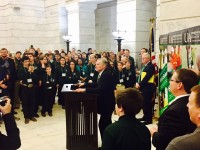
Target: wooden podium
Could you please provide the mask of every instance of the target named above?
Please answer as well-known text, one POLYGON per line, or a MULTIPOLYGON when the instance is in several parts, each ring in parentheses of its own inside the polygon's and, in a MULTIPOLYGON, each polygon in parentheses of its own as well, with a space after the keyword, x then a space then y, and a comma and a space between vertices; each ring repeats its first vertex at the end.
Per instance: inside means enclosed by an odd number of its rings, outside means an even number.
POLYGON ((98 149, 98 145, 97 114, 97 95, 85 93, 79 93, 71 91, 69 92, 65 92, 61 93, 64 94, 66 118, 66 149, 69 150, 96 150, 98 149))

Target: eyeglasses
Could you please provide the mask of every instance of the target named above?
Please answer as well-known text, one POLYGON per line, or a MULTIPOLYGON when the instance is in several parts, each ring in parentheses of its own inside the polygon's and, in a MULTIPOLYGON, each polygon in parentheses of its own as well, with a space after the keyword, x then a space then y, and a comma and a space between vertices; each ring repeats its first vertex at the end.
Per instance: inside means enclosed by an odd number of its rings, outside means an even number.
POLYGON ((170 81, 173 82, 180 83, 181 81, 171 79, 170 81))

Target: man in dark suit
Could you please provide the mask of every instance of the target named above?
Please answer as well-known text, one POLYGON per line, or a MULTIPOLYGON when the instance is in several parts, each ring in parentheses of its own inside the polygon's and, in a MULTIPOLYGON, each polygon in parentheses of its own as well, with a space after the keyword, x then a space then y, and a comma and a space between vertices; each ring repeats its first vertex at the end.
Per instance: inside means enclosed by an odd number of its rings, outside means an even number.
POLYGON ((112 73, 107 69, 108 63, 108 61, 104 58, 99 58, 96 63, 95 70, 99 73, 98 76, 97 83, 85 83, 86 88, 82 88, 76 89, 76 92, 83 92, 97 94, 99 95, 97 103, 98 112, 101 116, 99 122, 99 128, 102 139, 103 137, 103 133, 106 127, 110 124, 111 124, 111 116, 114 109, 115 101, 114 93, 115 85, 114 81, 112 77, 112 73))
POLYGON ((186 69, 180 69, 175 72, 172 76, 170 82, 170 90, 172 93, 176 98, 170 103, 168 108, 164 111, 162 115, 160 116, 158 124, 158 129, 154 128, 149 128, 150 131, 152 136, 152 141, 153 145, 158 149, 156 150, 165 150, 165 149, 171 140, 176 137, 181 136, 194 131, 196 127, 190 120, 190 119, 187 107, 188 100, 190 92, 190 90, 193 86, 197 85, 199 80, 197 74, 194 72, 190 70, 186 69))
POLYGON ((200 141, 199 143, 200 135, 200 85, 196 85, 191 89, 191 93, 189 97, 189 101, 187 105, 189 114, 190 115, 190 119, 197 127, 193 133, 184 135, 185 136, 180 136, 176 138, 171 141, 166 149, 167 150, 200 150, 200 141))
POLYGON ((142 119, 139 120, 145 121, 144 124, 151 124, 152 122, 152 102, 153 94, 155 90, 154 77, 155 72, 155 68, 153 64, 150 61, 150 55, 148 53, 144 53, 142 56, 142 62, 144 65, 140 72, 141 72, 138 81, 138 83, 136 83, 136 88, 140 90, 141 91, 144 98, 143 105, 143 111, 144 115, 142 119))
MULTIPOLYGON (((17 78, 17 71, 16 73, 15 63, 13 59, 8 57, 9 53, 8 55, 8 50, 6 48, 2 48, 0 51, 1 55, 0 60, 0 65, 5 68, 6 68, 8 76, 7 82, 8 88, 7 87, 8 91, 9 95, 7 95, 11 98, 11 102, 12 106, 13 106, 14 106, 14 98, 15 86, 15 82, 17 78)), ((13 107, 12 108, 12 113, 14 113, 14 107, 13 107)), ((19 118, 15 117, 16 120, 19 120, 19 118)))
POLYGON ((9 78, 8 79, 8 90, 10 95, 8 96, 10 96, 12 100, 11 104, 13 104, 14 96, 15 83, 17 75, 16 72, 15 63, 13 59, 8 57, 8 50, 6 48, 2 48, 0 52, 1 52, 0 62, 7 70, 9 78))

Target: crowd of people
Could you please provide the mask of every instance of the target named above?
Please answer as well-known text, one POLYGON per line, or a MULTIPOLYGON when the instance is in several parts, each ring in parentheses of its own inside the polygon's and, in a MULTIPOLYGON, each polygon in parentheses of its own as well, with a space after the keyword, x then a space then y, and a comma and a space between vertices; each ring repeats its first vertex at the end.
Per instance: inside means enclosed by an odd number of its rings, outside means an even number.
POLYGON ((58 98, 58 104, 65 108, 64 103, 63 96, 61 93, 62 86, 65 84, 73 84, 81 82, 86 82, 91 83, 97 81, 98 73, 95 69, 96 62, 98 58, 103 57, 108 60, 110 69, 115 80, 115 84, 122 84, 128 87, 133 87, 136 82, 136 77, 134 67, 134 60, 130 55, 129 57, 130 52, 128 49, 122 50, 123 54, 119 54, 117 58, 113 52, 102 52, 101 55, 93 52, 91 48, 88 49, 88 53, 82 52, 78 49, 77 53, 75 49, 66 53, 62 50, 59 53, 58 49, 53 52, 44 53, 39 49, 34 49, 32 45, 29 50, 27 50, 23 53, 18 50, 13 57, 6 48, 2 48, 0 52, 1 57, 0 60, 1 69, 0 78, 0 97, 5 95, 10 97, 12 101, 11 102, 13 106, 13 114, 15 114, 14 108, 19 108, 21 101, 22 105, 22 108, 26 124, 28 124, 30 120, 37 121, 36 117, 39 117, 38 110, 39 105, 43 105, 42 106, 41 116, 45 117, 47 112, 49 116, 53 116, 52 109, 55 102, 55 97, 57 92, 58 98))
MULTIPOLYGON (((174 140, 169 144, 172 139, 193 132, 197 123, 198 117, 194 119, 188 115, 193 115, 192 101, 199 101, 199 96, 193 96, 198 93, 198 87, 193 89, 199 82, 199 77, 194 71, 186 69, 181 69, 174 72, 170 81, 170 90, 176 98, 172 102, 159 119, 158 124, 158 128, 148 128, 144 125, 152 124, 153 108, 153 100, 155 89, 155 67, 151 62, 150 54, 146 48, 141 48, 141 59, 142 63, 140 72, 136 70, 135 65, 134 58, 130 56, 130 51, 126 49, 121 50, 117 55, 112 52, 105 52, 97 53, 90 48, 87 53, 73 49, 66 53, 64 50, 44 53, 39 49, 35 49, 32 45, 28 51, 27 49, 24 53, 17 51, 13 57, 5 47, 0 50, 0 96, 10 96, 12 106, 11 115, 17 114, 14 109, 18 109, 22 104, 22 110, 24 117, 24 123, 27 124, 31 121, 36 122, 39 116, 39 106, 43 106, 40 113, 42 117, 46 117, 47 113, 51 118, 53 115, 53 107, 56 95, 58 96, 58 103, 63 110, 65 108, 64 97, 61 91, 64 84, 75 84, 79 86, 74 92, 82 92, 98 94, 97 106, 98 112, 101 116, 99 122, 100 133, 102 140, 102 149, 105 150, 117 149, 121 150, 130 149, 147 150, 151 149, 151 135, 152 137, 152 144, 159 150, 163 150, 168 146, 169 150, 176 147, 174 140), (120 118, 116 123, 112 124, 111 117, 114 110, 115 109, 120 118), (142 107, 144 116, 138 120, 135 117, 142 107), (116 87, 122 84, 126 90, 115 93, 116 87), (193 93, 190 97, 191 88, 193 93), (131 142, 133 138, 135 142, 131 142), (188 99, 191 101, 188 103, 188 99), (187 105, 189 109, 188 113, 187 105)), ((20 120, 16 116, 14 120, 20 120)))

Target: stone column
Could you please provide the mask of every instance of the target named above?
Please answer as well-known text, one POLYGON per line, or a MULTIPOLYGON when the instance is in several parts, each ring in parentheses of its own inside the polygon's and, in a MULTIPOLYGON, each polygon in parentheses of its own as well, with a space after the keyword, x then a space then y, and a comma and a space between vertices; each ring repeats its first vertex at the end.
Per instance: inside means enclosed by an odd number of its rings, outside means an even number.
POLYGON ((80 49, 83 51, 88 51, 86 50, 90 47, 94 49, 95 49, 95 14, 96 4, 83 2, 73 2, 75 3, 68 2, 70 3, 66 3, 66 8, 68 12, 68 34, 73 36, 71 38, 70 48, 76 48, 77 50, 80 49))
POLYGON ((156 9, 156 0, 117 0, 117 29, 122 30, 126 30, 127 34, 124 41, 122 41, 122 48, 128 48, 131 52, 131 54, 135 59, 138 64, 140 64, 140 59, 139 55, 140 49, 144 47, 149 48, 149 44, 150 26, 151 25, 149 20, 153 17, 155 18, 156 14, 155 15, 156 9))
POLYGON ((132 56, 135 58, 136 39, 136 0, 117 0, 117 30, 126 30, 126 36, 125 36, 123 41, 122 42, 122 49, 129 49, 131 53, 131 57, 132 56))

